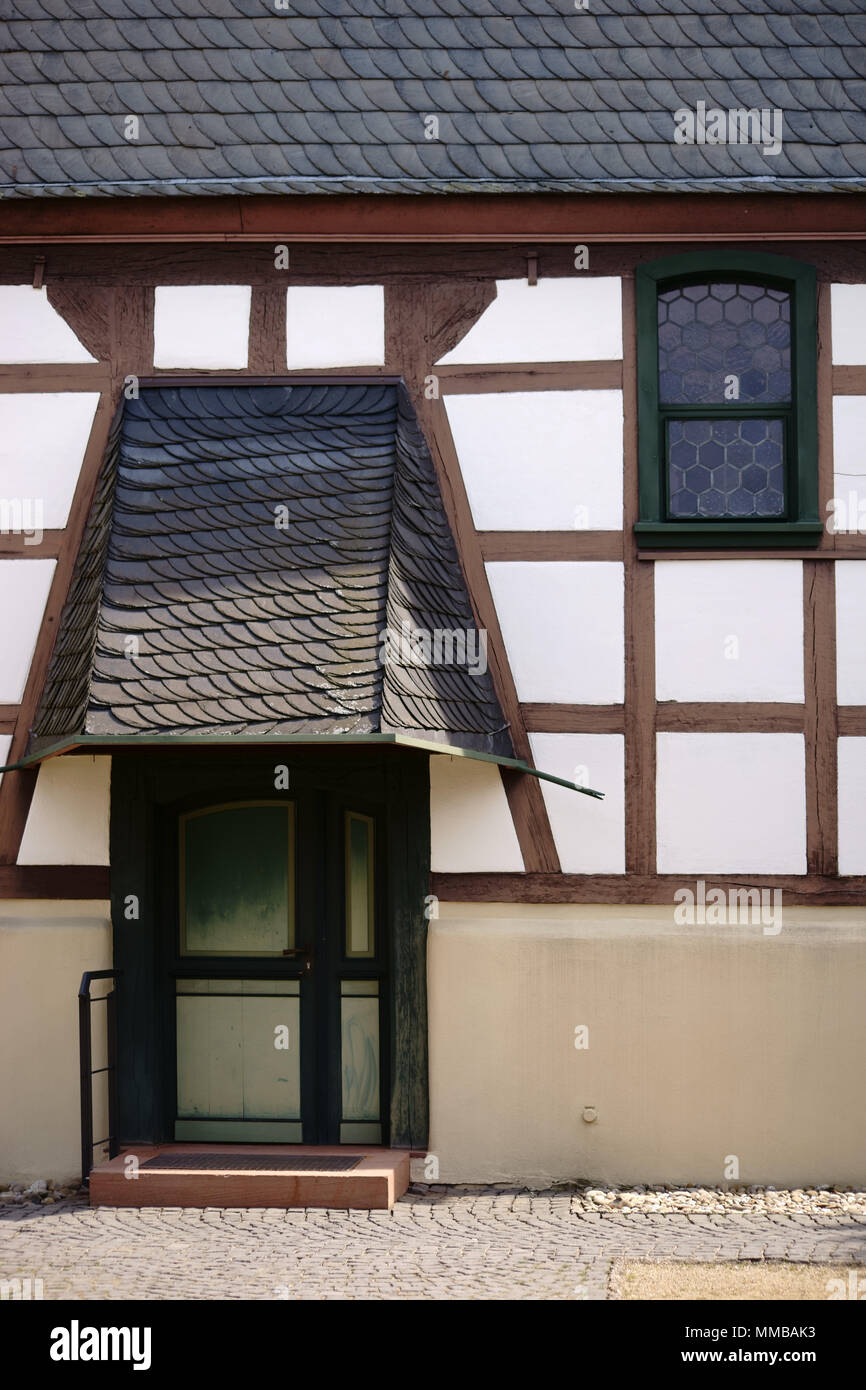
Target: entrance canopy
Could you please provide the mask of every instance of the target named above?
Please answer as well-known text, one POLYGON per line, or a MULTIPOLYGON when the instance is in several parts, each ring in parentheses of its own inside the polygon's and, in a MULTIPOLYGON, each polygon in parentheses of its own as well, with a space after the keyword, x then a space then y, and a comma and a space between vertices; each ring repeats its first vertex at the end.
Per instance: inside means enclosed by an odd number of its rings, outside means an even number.
POLYGON ((427 448, 403 388, 393 384, 298 384, 260 387, 242 385, 147 387, 125 405, 113 433, 65 610, 34 732, 40 740, 64 735, 199 734, 285 735, 399 733, 508 756, 513 750, 486 665, 486 645, 475 624, 427 448))
POLYGON ((27 758, 33 761, 78 747, 185 743, 388 741, 490 759, 519 768, 487 665, 486 633, 477 630, 429 452, 404 387, 396 382, 299 382, 282 385, 150 385, 125 402, 113 429, 61 623, 27 758))

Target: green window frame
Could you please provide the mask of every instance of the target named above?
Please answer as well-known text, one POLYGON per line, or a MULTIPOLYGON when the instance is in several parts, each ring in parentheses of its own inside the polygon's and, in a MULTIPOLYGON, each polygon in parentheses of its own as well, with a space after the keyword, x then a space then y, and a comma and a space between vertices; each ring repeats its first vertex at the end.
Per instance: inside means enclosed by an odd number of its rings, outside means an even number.
POLYGON ((819 515, 817 428, 817 288, 815 267, 787 257, 747 252, 706 251, 670 257, 639 266, 635 273, 637 331, 639 518, 634 527, 640 548, 693 549, 805 548, 818 545, 824 528, 819 515), (749 404, 738 401, 693 405, 660 403, 658 299, 662 292, 694 285, 735 281, 785 291, 791 298, 791 403, 749 404), (667 424, 673 420, 735 420, 751 418, 782 418, 784 435, 785 509, 782 517, 707 518, 673 517, 668 510, 667 424))

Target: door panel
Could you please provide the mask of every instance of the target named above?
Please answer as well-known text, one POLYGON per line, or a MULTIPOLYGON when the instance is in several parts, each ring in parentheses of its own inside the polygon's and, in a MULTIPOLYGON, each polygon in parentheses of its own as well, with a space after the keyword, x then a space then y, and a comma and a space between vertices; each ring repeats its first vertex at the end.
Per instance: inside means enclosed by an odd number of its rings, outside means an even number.
POLYGON ((343 980, 341 984, 341 1142, 381 1142, 380 1103, 380 1014, 379 981, 343 980))
POLYGON ((301 1104, 300 1047, 300 983, 296 981, 228 980, 183 980, 177 982, 177 1118, 189 1138, 203 1122, 232 1121, 236 1132, 253 1120, 294 1121, 292 1129, 300 1138, 301 1104))

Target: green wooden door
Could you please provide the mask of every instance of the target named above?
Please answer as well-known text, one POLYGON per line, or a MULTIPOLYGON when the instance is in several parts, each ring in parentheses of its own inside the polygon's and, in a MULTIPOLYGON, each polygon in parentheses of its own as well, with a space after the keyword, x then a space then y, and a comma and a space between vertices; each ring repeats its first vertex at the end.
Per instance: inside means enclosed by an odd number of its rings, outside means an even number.
POLYGON ((379 852, 376 817, 343 803, 339 795, 317 795, 302 800, 240 801, 212 804, 180 814, 177 825, 177 932, 168 971, 175 1037, 175 1139, 230 1142, 381 1143, 384 1138, 382 1111, 386 989, 384 936, 377 883, 379 852))

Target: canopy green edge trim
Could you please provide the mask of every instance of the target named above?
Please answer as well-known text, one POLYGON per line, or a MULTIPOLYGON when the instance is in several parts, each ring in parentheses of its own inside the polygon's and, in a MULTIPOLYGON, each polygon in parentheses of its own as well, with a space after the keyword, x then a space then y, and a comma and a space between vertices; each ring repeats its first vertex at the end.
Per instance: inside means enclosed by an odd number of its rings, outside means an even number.
POLYGON ((251 745, 277 745, 296 744, 310 746, 326 743, 362 745, 367 744, 389 744, 413 748, 431 753, 467 758, 496 764, 598 799, 604 799, 604 793, 536 769, 517 759, 391 733, 364 735, 323 734, 310 737, 302 735, 151 735, 114 736, 92 735, 71 736, 56 742, 37 740, 33 751, 17 762, 0 767, 0 773, 24 768, 79 748, 100 748, 109 753, 112 748, 151 746, 182 746, 193 747, 251 745))

